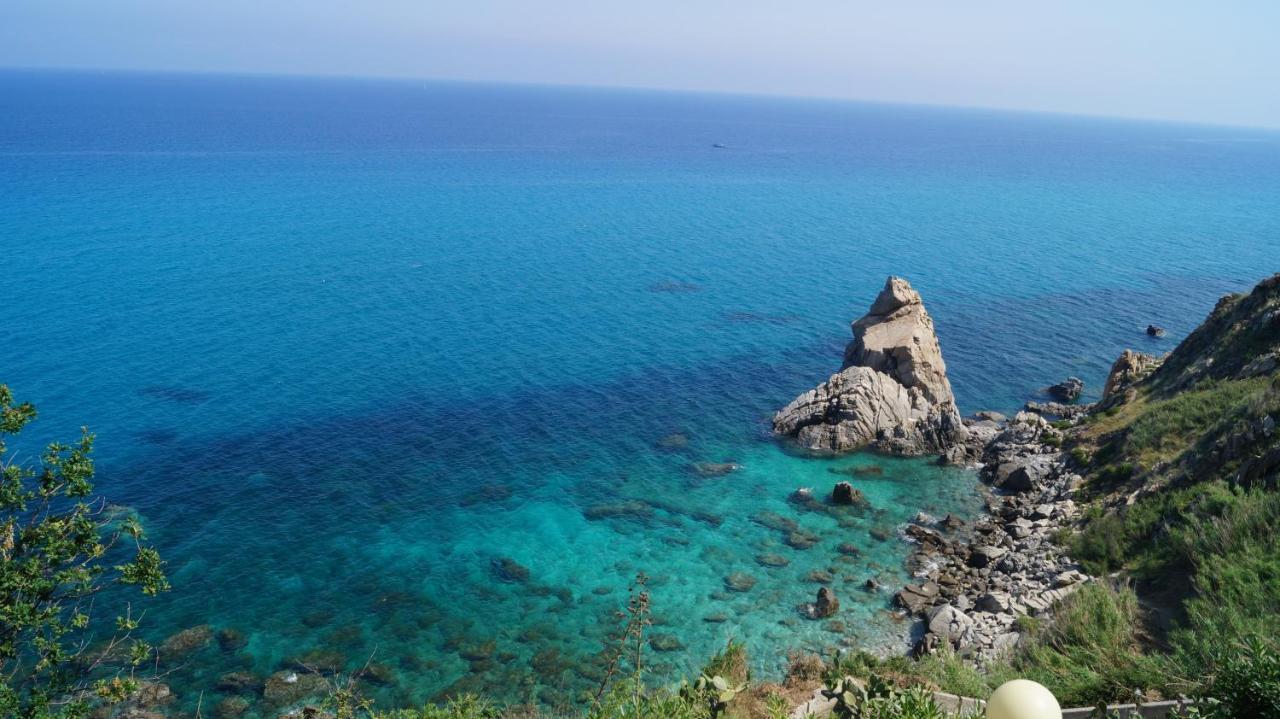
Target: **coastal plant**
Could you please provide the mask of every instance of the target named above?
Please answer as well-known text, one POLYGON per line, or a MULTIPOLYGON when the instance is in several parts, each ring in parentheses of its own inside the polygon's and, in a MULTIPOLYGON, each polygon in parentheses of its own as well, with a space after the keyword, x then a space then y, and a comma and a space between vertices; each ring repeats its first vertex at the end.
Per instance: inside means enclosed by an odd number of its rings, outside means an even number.
POLYGON ((720 675, 708 676, 704 674, 698 678, 694 684, 690 685, 686 682, 681 688, 681 695, 691 701, 705 703, 710 716, 714 718, 722 716, 733 699, 746 690, 747 683, 731 684, 729 680, 720 675))
POLYGON ((790 703, 785 696, 774 692, 770 692, 765 696, 764 705, 765 713, 768 719, 786 719, 790 713, 790 703))
POLYGON ((864 682, 850 677, 843 678, 822 691, 823 695, 834 700, 833 714, 840 719, 943 719, 947 714, 934 700, 930 691, 921 685, 899 690, 878 675, 873 676, 864 682))
POLYGON ((132 586, 148 597, 169 589, 159 554, 144 542, 142 527, 135 517, 110 513, 104 500, 93 495, 93 435, 84 429, 77 442, 48 444, 35 467, 7 459, 7 442, 38 416, 31 403, 15 403, 8 387, 0 384, 0 681, 0 716, 22 719, 59 719, 85 716, 95 702, 121 702, 140 688, 139 670, 153 658, 151 647, 133 636, 141 620, 128 603, 116 614, 110 636, 92 645, 104 622, 104 591, 132 586), (111 676, 102 676, 109 665, 115 668, 111 676))
POLYGON ((372 712, 372 719, 501 719, 507 714, 503 708, 485 698, 472 694, 465 694, 453 698, 443 705, 429 704, 419 709, 401 709, 383 713, 372 712))
POLYGON ((1215 658, 1216 671, 1202 690, 1203 697, 1214 701, 1205 714, 1212 717, 1255 717, 1259 719, 1280 719, 1280 651, 1273 642, 1258 636, 1254 636, 1223 646, 1215 658))
POLYGON ((1086 706, 1132 696, 1133 691, 1165 687, 1167 678, 1157 659, 1144 653, 1147 644, 1136 594, 1129 585, 1094 582, 1081 588, 1058 606, 1054 621, 1037 636, 1028 638, 1028 645, 1015 656, 1011 666, 1025 678, 1035 680, 1049 687, 1064 705, 1086 706))
POLYGON ((750 668, 746 648, 743 643, 730 639, 724 648, 710 659, 701 671, 704 676, 722 676, 731 682, 746 684, 750 682, 750 668))
POLYGON ((605 672, 592 701, 592 710, 599 710, 605 698, 610 692, 611 684, 620 671, 625 660, 630 660, 631 674, 628 680, 632 704, 637 708, 641 706, 645 692, 643 654, 646 628, 651 625, 650 595, 646 587, 647 577, 641 572, 628 590, 629 596, 626 608, 615 613, 619 623, 619 629, 611 635, 606 651, 605 672))

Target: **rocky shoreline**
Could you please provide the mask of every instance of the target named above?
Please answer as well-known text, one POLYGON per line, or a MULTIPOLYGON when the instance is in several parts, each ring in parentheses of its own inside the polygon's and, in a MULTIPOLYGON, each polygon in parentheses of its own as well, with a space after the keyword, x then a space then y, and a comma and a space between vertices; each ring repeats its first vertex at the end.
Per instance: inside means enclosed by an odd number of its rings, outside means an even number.
POLYGON ((905 534, 918 545, 907 564, 919 581, 907 585, 895 594, 894 603, 902 610, 921 621, 923 630, 912 650, 917 655, 935 651, 945 645, 981 664, 1006 654, 1021 641, 1020 616, 1043 614, 1089 579, 1053 539, 1058 530, 1070 525, 1079 514, 1073 496, 1083 478, 1071 471, 1068 459, 1057 449, 1063 434, 1040 415, 1024 411, 1009 419, 995 413, 983 413, 965 421, 970 433, 968 441, 949 450, 939 461, 975 466, 990 491, 986 501, 986 515, 967 526, 951 519, 938 523, 924 521, 909 525, 905 534))
MULTIPOLYGON (((1075 520, 1078 510, 1072 497, 1082 480, 1059 450, 1064 435, 1045 416, 1075 424, 1093 406, 1074 404, 1084 390, 1083 380, 1073 377, 1045 389, 1054 402, 1031 402, 1012 419, 989 411, 961 421, 932 322, 920 296, 905 279, 890 277, 866 314, 851 324, 852 334, 840 372, 794 400, 774 416, 773 429, 809 451, 840 453, 865 448, 897 455, 940 454, 940 463, 975 467, 989 488, 986 515, 969 526, 949 516, 940 523, 922 515, 904 530, 906 538, 919 546, 907 562, 917 580, 895 593, 894 603, 909 616, 922 620, 924 631, 912 648, 915 654, 929 653, 946 644, 981 663, 1006 653, 1021 641, 1020 617, 1045 612, 1089 579, 1052 538, 1075 520)), ((1119 380, 1109 378, 1105 395, 1116 391, 1119 380)), ((1111 374, 1122 376, 1123 357, 1111 374)))

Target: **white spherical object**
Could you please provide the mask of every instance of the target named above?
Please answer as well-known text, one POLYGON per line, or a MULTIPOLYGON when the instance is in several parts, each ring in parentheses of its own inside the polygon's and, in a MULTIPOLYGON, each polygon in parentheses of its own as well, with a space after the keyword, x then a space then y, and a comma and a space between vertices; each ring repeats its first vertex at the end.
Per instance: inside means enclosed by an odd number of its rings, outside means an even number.
POLYGON ((989 698, 986 709, 986 719, 1062 719, 1062 712, 1059 703, 1050 691, 1040 684, 1029 680, 1018 679, 1004 683, 989 698))

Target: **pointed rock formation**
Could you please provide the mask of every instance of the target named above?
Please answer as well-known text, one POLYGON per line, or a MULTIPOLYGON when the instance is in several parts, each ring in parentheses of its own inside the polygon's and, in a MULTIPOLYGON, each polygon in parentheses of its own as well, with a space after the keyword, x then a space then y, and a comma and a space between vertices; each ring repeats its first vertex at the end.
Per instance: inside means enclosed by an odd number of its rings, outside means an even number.
POLYGON ((775 415, 772 426, 777 433, 793 437, 803 446, 814 451, 838 453, 870 446, 887 453, 909 455, 940 452, 963 439, 966 433, 954 400, 931 317, 925 309, 919 294, 903 279, 891 276, 865 316, 852 323, 853 340, 847 345, 842 370, 817 387, 800 396, 775 415))

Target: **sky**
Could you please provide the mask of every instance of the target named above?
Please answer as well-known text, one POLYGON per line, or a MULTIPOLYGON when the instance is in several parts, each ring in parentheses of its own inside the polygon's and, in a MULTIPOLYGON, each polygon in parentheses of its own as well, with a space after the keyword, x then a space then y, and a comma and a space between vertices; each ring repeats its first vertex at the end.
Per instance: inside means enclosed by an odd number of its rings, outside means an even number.
POLYGON ((1280 128, 1280 0, 451 0, 0 0, 0 66, 399 77, 700 90, 1021 109, 1280 128))

